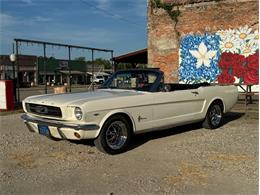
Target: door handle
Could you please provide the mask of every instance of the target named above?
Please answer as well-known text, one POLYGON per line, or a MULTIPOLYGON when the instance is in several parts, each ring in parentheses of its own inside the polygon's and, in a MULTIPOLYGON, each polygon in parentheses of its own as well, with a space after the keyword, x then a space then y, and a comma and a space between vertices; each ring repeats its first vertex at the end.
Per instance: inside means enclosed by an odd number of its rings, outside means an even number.
POLYGON ((198 93, 200 92, 194 91, 190 92, 196 95, 200 94, 198 93))

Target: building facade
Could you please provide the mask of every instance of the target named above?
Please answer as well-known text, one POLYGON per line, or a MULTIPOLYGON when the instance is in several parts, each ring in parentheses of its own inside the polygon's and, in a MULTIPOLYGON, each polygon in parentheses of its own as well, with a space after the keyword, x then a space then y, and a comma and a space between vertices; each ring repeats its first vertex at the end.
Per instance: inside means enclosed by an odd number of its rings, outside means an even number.
POLYGON ((157 67, 164 71, 166 82, 182 82, 186 83, 207 82, 232 83, 258 84, 259 56, 258 52, 259 48, 258 42, 259 38, 258 28, 259 28, 258 0, 220 0, 216 1, 208 0, 148 0, 148 64, 153 67, 157 67), (172 5, 171 10, 168 9, 166 5, 172 5))
POLYGON ((75 60, 70 60, 50 58, 46 58, 34 56, 24 55, 20 55, 18 59, 19 67, 17 70, 17 61, 13 64, 10 60, 8 55, 0 55, 0 80, 6 80, 13 79, 13 74, 17 78, 19 78, 19 83, 21 87, 26 86, 44 84, 46 80, 47 85, 54 84, 62 85, 65 83, 69 84, 70 81, 72 85, 73 84, 89 84, 91 81, 92 74, 97 75, 104 74, 104 66, 94 64, 92 67, 92 63, 83 61, 75 60), (17 72, 19 72, 18 77, 17 76, 17 72))
MULTIPOLYGON (((18 76, 19 80, 19 83, 29 83, 33 82, 36 83, 37 81, 37 65, 36 67, 37 62, 37 58, 36 56, 24 55, 20 55, 18 61, 19 59, 19 72, 18 76)), ((0 55, 0 79, 2 80, 6 80, 13 79, 13 75, 15 74, 15 78, 17 78, 17 70, 16 61, 13 65, 9 58, 9 55, 0 55)))

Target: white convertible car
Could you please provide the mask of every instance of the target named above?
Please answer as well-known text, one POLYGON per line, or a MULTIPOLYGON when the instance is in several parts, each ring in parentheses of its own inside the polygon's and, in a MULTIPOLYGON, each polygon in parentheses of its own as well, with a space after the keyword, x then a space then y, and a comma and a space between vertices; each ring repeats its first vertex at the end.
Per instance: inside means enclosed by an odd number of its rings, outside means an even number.
POLYGON ((63 94, 54 94, 34 96, 26 98, 23 102, 23 108, 25 112, 21 117, 29 130, 52 138, 74 140, 89 139, 93 139, 97 148, 103 152, 111 154, 120 153, 127 150, 132 135, 149 131, 165 129, 172 127, 201 121, 204 128, 213 129, 218 128, 221 124, 223 114, 229 111, 236 103, 238 94, 237 87, 233 86, 227 86, 211 85, 206 83, 196 84, 165 84, 163 81, 163 72, 156 70, 134 70, 118 71, 109 79, 105 82, 101 88, 93 92, 87 92, 63 94))

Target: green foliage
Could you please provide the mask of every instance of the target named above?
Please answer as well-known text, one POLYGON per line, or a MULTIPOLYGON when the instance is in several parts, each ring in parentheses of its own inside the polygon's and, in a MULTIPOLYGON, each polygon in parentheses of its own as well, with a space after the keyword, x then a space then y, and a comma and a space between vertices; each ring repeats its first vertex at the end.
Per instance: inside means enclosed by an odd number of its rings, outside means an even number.
POLYGON ((140 69, 144 69, 147 68, 147 64, 139 64, 136 66, 140 69))
POLYGON ((180 33, 176 28, 176 26, 178 22, 178 17, 179 17, 181 13, 179 9, 179 6, 173 3, 172 4, 168 3, 162 3, 161 0, 151 0, 151 3, 152 7, 157 8, 161 8, 165 10, 168 14, 170 17, 175 23, 174 27, 176 35, 177 35, 177 39, 181 38, 180 37, 180 33), (174 8, 177 7, 176 9, 174 8))
MULTIPOLYGON (((97 65, 102 66, 106 69, 111 69, 112 67, 111 61, 101 58, 98 58, 94 59, 94 65, 97 65)), ((92 61, 90 60, 87 61, 85 57, 78 57, 73 60, 77 61, 84 62, 87 64, 92 64, 92 61)))
POLYGON ((125 63, 121 63, 121 62, 117 64, 116 67, 117 70, 133 69, 137 68, 139 69, 143 69, 147 68, 147 64, 137 64, 125 63))
POLYGON ((166 3, 162 3, 161 0, 153 0, 152 3, 153 6, 155 7, 164 9, 175 23, 179 22, 178 21, 178 16, 179 18, 180 12, 178 5, 176 11, 174 8, 176 5, 174 3, 170 4, 166 3))
MULTIPOLYGON (((45 59, 45 66, 44 63, 44 59, 43 57, 39 57, 38 60, 38 68, 40 71, 44 71, 46 67, 46 71, 55 71, 59 69, 60 69, 59 62, 60 60, 52 57, 48 58, 45 59)), ((85 71, 86 69, 86 65, 92 65, 92 61, 87 61, 85 57, 78 57, 76 58, 75 58, 69 62, 69 67, 70 65, 71 70, 85 71)), ((96 58, 94 61, 94 66, 102 66, 106 69, 111 69, 112 67, 111 61, 101 58, 96 58)))
POLYGON ((101 58, 97 58, 94 60, 94 64, 97 65, 104 66, 105 69, 111 69, 112 67, 111 61, 109 60, 108 60, 101 58))
POLYGON ((118 63, 116 66, 118 71, 119 70, 130 69, 132 68, 132 65, 128 63, 120 63, 122 62, 118 63))
POLYGON ((76 61, 84 61, 85 63, 86 59, 85 57, 77 57, 73 59, 76 61))

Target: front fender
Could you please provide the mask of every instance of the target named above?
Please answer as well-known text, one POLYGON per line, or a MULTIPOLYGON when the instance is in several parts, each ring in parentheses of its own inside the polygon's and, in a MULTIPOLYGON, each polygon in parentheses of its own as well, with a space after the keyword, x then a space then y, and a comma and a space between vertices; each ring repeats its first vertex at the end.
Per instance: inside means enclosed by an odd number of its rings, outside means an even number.
POLYGON ((99 135, 102 128, 106 121, 112 116, 118 114, 123 114, 127 115, 130 119, 132 123, 133 128, 133 132, 137 131, 136 130, 136 127, 135 122, 131 114, 125 110, 121 109, 116 109, 118 110, 113 110, 107 113, 102 119, 99 125, 98 135, 95 137, 99 137, 97 136, 99 135))

